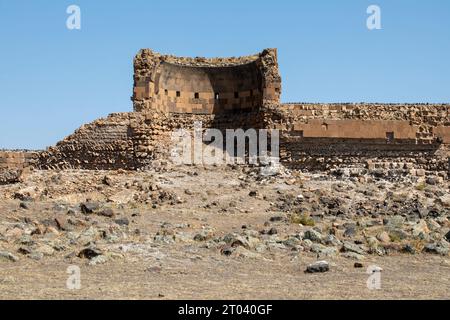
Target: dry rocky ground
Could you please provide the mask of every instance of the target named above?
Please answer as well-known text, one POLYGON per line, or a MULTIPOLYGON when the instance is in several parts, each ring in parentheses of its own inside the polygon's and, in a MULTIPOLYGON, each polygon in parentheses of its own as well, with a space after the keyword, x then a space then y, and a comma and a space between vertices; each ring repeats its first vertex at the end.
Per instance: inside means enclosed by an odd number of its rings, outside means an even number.
POLYGON ((153 170, 144 172, 112 171, 33 171, 19 182, 0 185, 0 299, 7 299, 250 299, 362 299, 450 298, 450 202, 449 181, 438 177, 415 177, 392 171, 382 172, 353 172, 342 170, 320 174, 293 172, 282 168, 274 175, 268 175, 264 168, 235 166, 204 168, 161 164, 153 170), (381 267, 381 290, 369 290, 366 284, 369 275, 366 271, 371 264, 381 267), (73 291, 67 288, 68 266, 80 266, 81 288, 73 291), (324 259, 327 263, 319 266, 313 264, 324 259))

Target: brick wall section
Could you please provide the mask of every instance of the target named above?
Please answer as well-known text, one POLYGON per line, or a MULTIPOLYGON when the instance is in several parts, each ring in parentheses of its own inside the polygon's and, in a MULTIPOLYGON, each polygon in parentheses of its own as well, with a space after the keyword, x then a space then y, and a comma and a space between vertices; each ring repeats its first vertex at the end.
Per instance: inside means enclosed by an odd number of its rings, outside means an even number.
POLYGON ((72 135, 40 154, 38 169, 83 169, 100 170, 127 169, 131 170, 144 169, 155 159, 167 160, 170 154, 171 138, 171 133, 178 128, 183 128, 189 130, 193 129, 195 121, 201 121, 204 129, 211 128, 225 129, 236 128, 263 128, 263 113, 255 112, 223 115, 179 114, 152 111, 148 112, 117 113, 83 126, 72 135))
POLYGON ((279 102, 281 91, 281 78, 278 71, 277 54, 275 49, 267 49, 257 55, 238 58, 180 58, 159 54, 147 49, 142 49, 136 56, 134 62, 135 71, 133 97, 135 111, 153 110, 174 113, 207 114, 230 113, 244 111, 248 112, 257 110, 270 101, 279 102))
POLYGON ((0 170, 4 170, 8 169, 13 170, 21 170, 29 166, 33 166, 38 156, 38 152, 26 151, 0 151, 0 170))
POLYGON ((282 104, 279 109, 274 111, 269 126, 282 130, 281 149, 282 160, 291 166, 303 169, 329 169, 336 166, 360 166, 371 162, 379 163, 384 167, 394 164, 403 167, 411 167, 443 172, 449 172, 450 105, 440 104, 282 104))

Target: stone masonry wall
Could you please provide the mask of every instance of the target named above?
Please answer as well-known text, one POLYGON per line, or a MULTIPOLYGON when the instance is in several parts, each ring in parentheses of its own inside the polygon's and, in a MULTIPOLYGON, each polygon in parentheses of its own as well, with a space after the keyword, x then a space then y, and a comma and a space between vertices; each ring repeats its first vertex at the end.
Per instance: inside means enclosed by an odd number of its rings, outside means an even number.
POLYGON ((15 170, 20 170, 26 167, 34 164, 38 156, 38 152, 30 151, 0 151, 0 170, 6 170, 4 169, 15 170))
POLYGON ((145 111, 153 110, 173 113, 206 114, 231 113, 243 111, 248 112, 259 109, 268 101, 279 101, 281 90, 281 78, 278 69, 276 49, 267 49, 257 55, 235 58, 178 58, 173 56, 161 55, 148 49, 142 49, 134 59, 134 68, 135 72, 134 81, 133 102, 135 111, 145 111))
POLYGON ((336 167, 347 166, 360 166, 389 168, 393 166, 407 169, 418 168, 449 173, 449 153, 448 148, 450 132, 450 105, 433 104, 283 104, 274 114, 270 126, 282 130, 281 149, 282 161, 296 168, 312 170, 316 169, 325 170, 336 167))

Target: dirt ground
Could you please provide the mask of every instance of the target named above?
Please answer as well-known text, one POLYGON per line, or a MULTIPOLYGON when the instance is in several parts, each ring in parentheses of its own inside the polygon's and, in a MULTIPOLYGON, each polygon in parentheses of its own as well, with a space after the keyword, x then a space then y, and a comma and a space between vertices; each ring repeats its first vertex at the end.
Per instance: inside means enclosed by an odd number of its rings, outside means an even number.
MULTIPOLYGON (((311 175, 285 174, 275 178, 263 179, 243 170, 181 169, 150 173, 65 171, 59 172, 36 171, 20 184, 0 186, 0 251, 10 253, 14 258, 0 259, 0 299, 450 299, 450 259, 448 255, 418 252, 410 254, 384 248, 398 247, 416 240, 408 237, 415 232, 405 227, 405 239, 382 245, 383 253, 373 254, 366 247, 366 239, 383 229, 383 216, 355 216, 350 213, 355 202, 378 198, 385 199, 388 191, 406 192, 394 183, 380 181, 371 183, 347 180, 339 181, 311 175), (286 208, 278 205, 285 194, 294 194, 300 201, 301 209, 324 213, 310 216, 315 219, 314 228, 324 235, 333 234, 341 241, 332 245, 324 240, 306 241, 305 233, 313 225, 293 223, 286 208), (349 215, 336 216, 319 206, 321 199, 332 195, 346 200, 339 205, 349 211, 349 215), (382 267, 380 290, 368 289, 366 282, 369 276, 365 271, 372 265, 382 267), (68 266, 79 266, 81 289, 68 289, 68 266), (99 208, 108 207, 114 212, 114 217, 106 216, 97 208, 88 214, 80 208, 80 202, 96 201, 99 208), (319 260, 326 260, 331 268, 327 273, 304 273, 308 265, 319 260), (95 247, 106 260, 100 262, 80 257, 79 252, 87 247, 95 247), (340 248, 346 240, 358 244, 366 251, 346 257, 340 248), (351 221, 358 221, 357 231, 349 238, 345 234, 351 221), (227 248, 227 234, 246 237, 227 248), (381 183, 380 192, 367 193, 381 183), (121 223, 118 218, 128 218, 128 224, 121 223), (224 254, 224 248, 230 249, 230 254, 224 254), (298 238, 293 246, 287 243, 298 238), (58 219, 59 224, 52 224, 53 219, 58 219), (338 250, 327 253, 333 246, 338 250)), ((429 242, 440 240, 448 230, 447 209, 442 209, 445 215, 435 222, 427 221, 429 227, 437 226, 438 230, 427 229, 419 236, 429 242)), ((431 192, 435 186, 428 186, 424 189, 411 187, 410 194, 431 192)), ((444 190, 444 198, 448 193, 448 183, 437 187, 444 190)), ((414 227, 417 221, 406 221, 414 227)))

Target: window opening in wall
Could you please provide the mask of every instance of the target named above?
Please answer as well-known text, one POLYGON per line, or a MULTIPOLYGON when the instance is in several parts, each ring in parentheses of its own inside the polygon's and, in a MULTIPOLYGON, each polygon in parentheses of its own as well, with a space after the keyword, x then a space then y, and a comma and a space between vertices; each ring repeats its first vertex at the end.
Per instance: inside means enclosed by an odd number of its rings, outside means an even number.
POLYGON ((394 132, 386 132, 386 139, 388 143, 393 142, 395 137, 394 136, 394 132))
POLYGON ((237 99, 239 98, 239 93, 238 92, 234 92, 234 98, 237 99))
POLYGON ((294 130, 292 133, 292 135, 299 138, 303 138, 304 136, 304 131, 302 130, 294 130))
POLYGON ((168 90, 166 89, 164 90, 166 97, 168 94, 168 90))
POLYGON ((194 93, 194 97, 195 99, 199 99, 199 93, 195 92, 197 93, 194 93))
POLYGON ((219 100, 219 93, 215 93, 215 100, 219 100))
POLYGON ((176 91, 176 96, 178 97, 182 96, 181 95, 180 91, 176 91))

